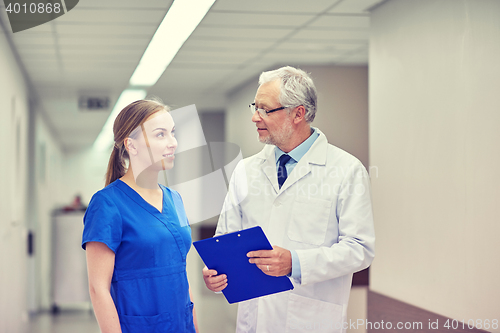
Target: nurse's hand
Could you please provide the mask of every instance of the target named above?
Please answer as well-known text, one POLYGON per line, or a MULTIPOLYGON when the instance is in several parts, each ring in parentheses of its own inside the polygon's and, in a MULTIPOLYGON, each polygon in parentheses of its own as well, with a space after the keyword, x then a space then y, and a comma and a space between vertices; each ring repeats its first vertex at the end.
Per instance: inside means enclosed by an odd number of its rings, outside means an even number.
POLYGON ((206 285, 208 289, 215 292, 219 292, 223 290, 223 289, 227 287, 227 276, 224 274, 218 275, 217 271, 213 270, 210 270, 205 266, 202 271, 203 273, 203 277, 206 285))
POLYGON ((292 269, 292 263, 291 254, 289 250, 277 246, 273 246, 273 250, 266 250, 252 251, 247 253, 247 257, 250 257, 249 262, 256 264, 258 268, 262 270, 266 274, 272 276, 284 276, 290 274, 292 269))

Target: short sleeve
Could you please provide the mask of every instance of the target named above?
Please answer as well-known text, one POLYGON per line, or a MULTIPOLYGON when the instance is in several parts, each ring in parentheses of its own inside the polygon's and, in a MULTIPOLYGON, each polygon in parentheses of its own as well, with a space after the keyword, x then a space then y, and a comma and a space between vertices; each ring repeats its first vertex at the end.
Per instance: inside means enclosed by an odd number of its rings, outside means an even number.
POLYGON ((82 239, 82 247, 85 251, 87 242, 100 242, 106 244, 115 254, 120 244, 122 235, 122 221, 119 210, 116 205, 105 193, 97 192, 92 198, 84 216, 84 227, 82 239))

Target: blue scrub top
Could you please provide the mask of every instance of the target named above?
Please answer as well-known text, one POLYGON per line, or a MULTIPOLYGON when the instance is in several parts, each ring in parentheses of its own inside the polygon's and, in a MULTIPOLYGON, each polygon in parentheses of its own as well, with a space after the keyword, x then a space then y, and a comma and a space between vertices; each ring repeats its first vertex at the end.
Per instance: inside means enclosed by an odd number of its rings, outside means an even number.
POLYGON ((161 185, 163 196, 163 207, 161 212, 147 202, 136 192, 121 180, 117 180, 93 195, 84 217, 84 228, 82 240, 82 246, 84 250, 88 241, 103 242, 115 253, 115 263, 111 286, 111 295, 117 309, 123 333, 184 332, 195 332, 192 314, 193 305, 190 299, 188 282, 186 272, 186 257, 191 245, 191 231, 179 193, 161 185))

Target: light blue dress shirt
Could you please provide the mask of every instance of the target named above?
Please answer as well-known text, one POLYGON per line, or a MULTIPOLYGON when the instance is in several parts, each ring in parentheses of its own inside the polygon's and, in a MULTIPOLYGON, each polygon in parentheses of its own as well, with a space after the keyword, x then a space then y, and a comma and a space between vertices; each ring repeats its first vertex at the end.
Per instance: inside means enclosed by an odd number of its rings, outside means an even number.
MULTIPOLYGON (((307 139, 287 154, 292 158, 285 164, 286 171, 289 176, 299 161, 307 152, 311 147, 315 141, 319 136, 319 134, 315 128, 311 128, 312 132, 308 139, 307 139)), ((292 259, 292 268, 291 277, 300 281, 301 277, 300 261, 297 254, 295 250, 290 250, 292 259)), ((275 149, 276 166, 277 172, 279 165, 279 159, 282 155, 287 153, 284 152, 276 146, 275 149)))

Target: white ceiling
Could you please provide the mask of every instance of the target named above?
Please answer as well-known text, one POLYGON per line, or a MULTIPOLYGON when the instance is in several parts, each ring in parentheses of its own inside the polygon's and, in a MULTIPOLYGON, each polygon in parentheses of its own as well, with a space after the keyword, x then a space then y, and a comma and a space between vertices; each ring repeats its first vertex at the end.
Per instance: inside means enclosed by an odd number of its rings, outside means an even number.
MULTIPOLYGON (((223 110, 227 93, 266 70, 287 64, 297 66, 308 64, 368 64, 369 14, 368 10, 384 0, 217 0, 201 23, 186 42, 158 82, 147 91, 161 98, 174 108, 195 104, 199 111, 223 110)), ((129 0, 81 0, 74 9, 55 20, 34 28, 13 34, 8 32, 24 65, 55 136, 67 152, 91 146, 110 112, 81 112, 78 107, 79 96, 110 96, 112 106, 127 84, 151 38, 172 3, 168 0, 133 1, 129 0)), ((8 19, 4 15, 0 17, 9 31, 8 19)))

